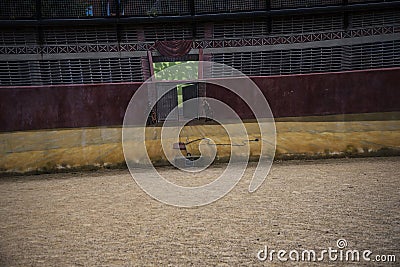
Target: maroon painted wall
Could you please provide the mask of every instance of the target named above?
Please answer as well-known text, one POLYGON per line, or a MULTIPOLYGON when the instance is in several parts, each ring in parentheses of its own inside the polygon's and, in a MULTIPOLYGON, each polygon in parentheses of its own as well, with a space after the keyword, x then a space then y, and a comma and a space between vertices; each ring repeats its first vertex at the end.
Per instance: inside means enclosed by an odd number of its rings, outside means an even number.
MULTIPOLYGON (((396 111, 400 111, 400 68, 391 69, 319 74, 266 77, 252 77, 253 81, 260 87, 268 100, 275 117, 300 116, 355 113, 396 111)), ((21 87, 0 87, 0 131, 12 131, 63 128, 107 126, 121 125, 126 108, 135 90, 139 87, 140 83, 118 84, 76 85, 21 87)), ((222 99, 237 111, 242 118, 252 118, 251 112, 243 102, 235 95, 224 89, 211 84, 207 84, 207 96, 222 99)), ((145 108, 147 101, 142 101, 141 105, 145 108)))
MULTIPOLYGON (((252 79, 260 88, 268 101, 274 117, 289 117, 340 114, 380 112, 400 111, 400 68, 391 69, 334 73, 279 76, 265 77, 252 77, 252 79)), ((222 100, 234 109, 242 119, 248 119, 253 118, 251 111, 241 99, 233 93, 224 88, 211 84, 207 84, 207 97, 210 97, 222 100)), ((253 101, 258 101, 255 97, 253 101)))
POLYGON ((128 104, 135 91, 142 84, 138 83, 131 84, 112 84, 57 86, 45 86, 5 88, 0 88, 0 131, 11 131, 62 128, 121 125, 128 104))

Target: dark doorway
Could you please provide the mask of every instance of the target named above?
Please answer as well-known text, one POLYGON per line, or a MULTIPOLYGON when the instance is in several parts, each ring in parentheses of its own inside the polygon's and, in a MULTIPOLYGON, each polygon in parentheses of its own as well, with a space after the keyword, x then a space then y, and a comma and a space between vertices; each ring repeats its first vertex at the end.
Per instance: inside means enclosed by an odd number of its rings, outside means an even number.
POLYGON ((157 81, 162 81, 156 84, 157 97, 163 95, 157 103, 155 112, 156 116, 156 122, 164 121, 167 119, 177 121, 182 121, 186 118, 198 118, 199 114, 199 109, 198 104, 184 104, 185 101, 198 98, 198 84, 189 82, 198 79, 198 65, 197 61, 179 61, 183 59, 190 59, 188 55, 181 59, 177 59, 169 61, 161 61, 167 59, 162 57, 156 58, 156 62, 153 62, 153 66, 155 75, 154 76, 157 81), (179 71, 174 70, 173 66, 178 65, 184 63, 192 63, 183 70, 179 71), (177 107, 177 108, 172 114, 171 112, 177 107))

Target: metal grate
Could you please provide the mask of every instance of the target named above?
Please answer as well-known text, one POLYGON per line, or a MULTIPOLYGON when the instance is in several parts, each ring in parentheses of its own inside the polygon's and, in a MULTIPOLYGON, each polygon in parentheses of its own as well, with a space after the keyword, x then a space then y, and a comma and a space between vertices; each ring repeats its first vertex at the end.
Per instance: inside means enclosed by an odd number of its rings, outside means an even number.
MULTIPOLYGON (((339 46, 331 47, 314 48, 286 50, 231 53, 213 54, 213 61, 220 63, 226 64, 241 71, 245 74, 251 76, 262 76, 292 74, 328 72, 389 67, 400 66, 400 41, 389 41, 376 43, 356 45, 343 47, 339 46)), ((220 67, 214 67, 211 71, 211 77, 221 77, 232 76, 232 72, 226 68, 220 67)))
POLYGON ((190 14, 190 0, 150 0, 144 1, 130 0, 126 0, 121 3, 121 8, 123 11, 123 15, 128 16, 148 16, 171 15, 186 15, 190 14))
POLYGON ((195 9, 197 14, 206 13, 215 13, 230 12, 249 11, 266 10, 266 1, 254 0, 228 0, 230 1, 222 0, 204 0, 202 1, 195 1, 195 9))
POLYGON ((305 7, 328 6, 331 5, 341 5, 343 1, 341 0, 271 0, 271 8, 274 9, 288 8, 305 7))
POLYGON ((37 36, 38 36, 36 28, 2 28, 0 31, 0 45, 8 46, 33 45, 37 44, 37 36))
POLYGON ((177 120, 178 118, 178 112, 175 111, 174 113, 170 114, 174 108, 178 106, 178 98, 176 86, 175 87, 171 89, 172 85, 168 83, 159 83, 156 85, 158 97, 159 96, 161 96, 164 92, 165 94, 158 100, 156 105, 157 113, 157 118, 159 121, 163 121, 167 119, 168 116, 170 116, 170 119, 177 120))
POLYGON ((351 27, 356 28, 371 27, 391 25, 395 26, 396 25, 400 25, 400 10, 399 9, 395 10, 388 10, 376 11, 360 12, 356 12, 351 15, 351 27))
POLYGON ((144 41, 143 30, 143 29, 141 26, 140 28, 135 26, 127 25, 122 25, 121 28, 121 42, 124 43, 129 43, 141 41, 144 41), (138 37, 141 36, 142 36, 142 38, 138 37))
POLYGON ((34 18, 36 15, 36 0, 1 0, 0 3, 0 19, 21 19, 34 18))
POLYGON ((121 43, 128 43, 142 41, 172 40, 188 40, 193 39, 192 29, 190 26, 182 24, 169 25, 163 24, 148 24, 140 27, 132 26, 131 25, 123 26, 121 33, 121 43))
POLYGON ((117 43, 117 36, 115 27, 111 26, 80 26, 72 28, 58 27, 52 27, 44 28, 44 43, 53 45, 56 44, 64 44, 87 43, 117 43))
POLYGON ((212 36, 212 28, 213 28, 212 24, 208 23, 197 23, 195 30, 196 29, 195 35, 195 39, 203 39, 207 38, 207 39, 212 36))
POLYGON ((38 82, 40 75, 40 71, 38 68, 38 61, 26 61, 14 62, 0 61, 0 85, 30 85, 41 84, 38 82))
POLYGON ((289 34, 296 33, 317 32, 330 31, 341 30, 343 26, 343 17, 339 14, 326 14, 322 15, 300 15, 284 17, 279 17, 273 18, 272 23, 272 34, 289 34))
MULTIPOLYGON (((297 73, 326 72, 331 71, 339 71, 341 68, 341 49, 337 47, 331 48, 321 48, 303 49, 289 50, 250 52, 226 54, 217 54, 213 55, 213 60, 219 63, 223 63, 241 71, 245 74, 251 76, 260 76, 279 75, 297 73)), ((212 71, 212 77, 218 77, 231 76, 232 74, 224 68, 214 68, 212 71)))
POLYGON ((351 68, 356 70, 361 69, 377 68, 386 67, 391 67, 400 66, 400 40, 395 41, 375 43, 358 45, 353 45, 350 50, 351 68))
POLYGON ((195 30, 191 25, 183 24, 175 24, 171 25, 161 24, 148 24, 150 25, 136 26, 128 25, 122 26, 121 33, 121 43, 127 43, 148 41, 167 40, 184 40, 199 39, 203 39, 205 35, 205 30, 203 24, 198 24, 195 30), (196 36, 193 35, 195 32, 196 36))
POLYGON ((40 61, 24 61, 12 62, 4 61, 0 62, 0 85, 6 86, 13 85, 41 85, 64 84, 81 84, 104 83, 132 82, 139 81, 143 81, 140 58, 108 58, 106 59, 80 59, 62 60, 40 61))
POLYGON ((254 21, 231 21, 215 23, 213 31, 213 37, 217 39, 237 38, 248 37, 255 37, 264 36, 268 35, 268 23, 265 21, 258 21, 252 20, 254 21))
POLYGON ((158 24, 156 25, 144 25, 143 28, 145 39, 146 41, 167 40, 189 40, 193 38, 192 29, 190 25, 180 24, 171 25, 163 24, 158 24))

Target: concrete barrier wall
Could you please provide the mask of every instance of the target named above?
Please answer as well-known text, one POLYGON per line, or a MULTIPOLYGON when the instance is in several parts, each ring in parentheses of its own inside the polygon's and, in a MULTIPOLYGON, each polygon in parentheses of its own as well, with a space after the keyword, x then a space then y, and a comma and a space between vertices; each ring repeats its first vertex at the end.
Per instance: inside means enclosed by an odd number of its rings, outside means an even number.
MULTIPOLYGON (((281 158, 342 156, 349 155, 387 155, 400 154, 400 92, 396 78, 400 76, 400 69, 325 74, 301 75, 282 77, 256 77, 252 78, 262 89, 268 100, 277 121, 277 157, 281 158)), ((124 164, 121 141, 121 126, 124 113, 129 100, 140 84, 130 84, 54 86, 34 87, 0 88, 0 172, 23 172, 50 171, 73 168, 118 166, 124 164)), ((205 137, 213 138, 215 142, 225 144, 229 141, 218 125, 195 125, 185 127, 183 142, 205 137)), ((148 127, 147 132, 149 137, 146 142, 150 156, 154 163, 161 165, 167 163, 160 146, 160 127, 148 127)), ((251 115, 234 97, 227 97, 244 119, 251 119, 251 115)), ((229 156, 228 146, 220 146, 217 155, 219 161, 225 161, 229 156)), ((220 98, 223 91, 212 87, 207 87, 207 96, 220 98)), ((257 138, 257 125, 249 120, 246 124, 251 136, 257 138)), ((251 156, 255 159, 259 155, 260 143, 251 142, 251 156)), ((192 154, 198 153, 197 143, 193 143, 188 148, 192 154)), ((142 106, 148 104, 143 100, 142 106)))
MULTIPOLYGON (((123 154, 121 139, 122 132, 120 127, 102 127, 96 128, 63 129, 13 132, 0 134, 1 142, 0 172, 24 172, 47 171, 75 168, 109 167, 122 165, 125 161, 123 154)), ((277 146, 276 155, 277 159, 304 157, 308 158, 321 157, 385 155, 400 155, 400 120, 388 120, 386 121, 368 121, 316 122, 311 121, 299 122, 277 122, 277 146)), ((229 144, 229 139, 219 125, 197 125, 185 127, 180 139, 185 142, 205 137, 212 138, 216 144, 229 144)), ((160 138, 161 127, 152 127, 148 129, 146 143, 149 155, 153 162, 158 165, 168 164, 161 147, 160 138)), ((223 162, 228 160, 230 153, 230 146, 218 146, 217 161, 223 162)), ((245 123, 251 139, 259 138, 257 123, 245 123)), ((256 159, 260 150, 260 142, 250 142, 251 159, 256 159)), ((197 142, 187 146, 189 152, 193 155, 199 154, 197 142)), ((385 115, 400 117, 400 113, 392 114, 385 115)))

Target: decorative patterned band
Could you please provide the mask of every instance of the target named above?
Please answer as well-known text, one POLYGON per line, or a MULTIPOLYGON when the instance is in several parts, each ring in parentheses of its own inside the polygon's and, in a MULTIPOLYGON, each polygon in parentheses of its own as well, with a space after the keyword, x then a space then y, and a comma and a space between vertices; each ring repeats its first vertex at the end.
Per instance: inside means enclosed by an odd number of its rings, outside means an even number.
MULTIPOLYGON (((347 39, 360 37, 386 35, 389 34, 400 33, 400 26, 385 26, 383 27, 375 27, 358 29, 346 31, 341 31, 314 33, 286 35, 282 36, 269 36, 257 38, 226 39, 196 40, 192 42, 192 49, 209 48, 239 47, 250 46, 259 46, 285 44, 303 43, 321 41, 347 39)), ((118 52, 151 51, 157 51, 155 42, 138 42, 136 43, 122 43, 118 44, 114 43, 104 44, 87 44, 69 45, 19 46, 0 46, 0 54, 52 54, 73 53, 118 52)))

